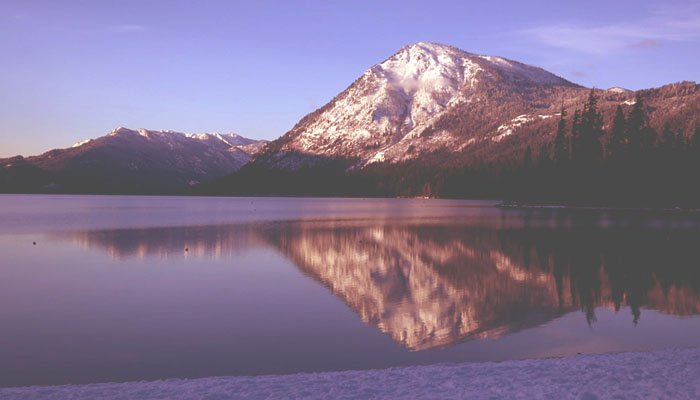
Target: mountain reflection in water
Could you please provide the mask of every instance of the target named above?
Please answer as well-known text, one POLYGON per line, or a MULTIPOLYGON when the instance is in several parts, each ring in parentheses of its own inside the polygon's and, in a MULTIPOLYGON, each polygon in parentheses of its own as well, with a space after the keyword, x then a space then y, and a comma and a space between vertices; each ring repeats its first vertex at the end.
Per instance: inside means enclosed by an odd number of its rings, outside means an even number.
POLYGON ((602 227, 600 223, 572 227, 570 222, 535 224, 517 219, 492 226, 456 220, 372 220, 271 222, 255 224, 87 231, 73 234, 72 241, 82 246, 103 248, 114 257, 230 257, 250 247, 269 247, 285 255, 305 274, 322 283, 354 310, 364 322, 375 326, 412 351, 449 345, 474 338, 494 337, 541 324, 573 310, 583 310, 589 323, 595 323, 595 308, 602 307, 618 309, 628 305, 632 311, 630 322, 639 323, 643 307, 681 316, 700 314, 700 253, 698 228, 674 228, 618 224, 602 227))

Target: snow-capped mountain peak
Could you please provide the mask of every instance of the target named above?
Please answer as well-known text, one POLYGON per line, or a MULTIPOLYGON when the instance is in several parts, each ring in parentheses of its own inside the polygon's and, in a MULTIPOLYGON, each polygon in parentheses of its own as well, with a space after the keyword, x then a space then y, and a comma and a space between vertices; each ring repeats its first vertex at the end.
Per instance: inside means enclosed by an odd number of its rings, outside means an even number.
POLYGON ((400 51, 386 61, 371 68, 368 73, 373 74, 385 79, 389 88, 401 90, 408 97, 429 93, 444 92, 451 92, 458 89, 474 76, 481 69, 468 58, 470 54, 452 47, 426 42, 420 42, 413 45, 403 47, 400 51))
POLYGON ((109 136, 114 136, 120 134, 126 133, 133 132, 133 131, 122 126, 119 126, 111 131, 108 135, 109 136))

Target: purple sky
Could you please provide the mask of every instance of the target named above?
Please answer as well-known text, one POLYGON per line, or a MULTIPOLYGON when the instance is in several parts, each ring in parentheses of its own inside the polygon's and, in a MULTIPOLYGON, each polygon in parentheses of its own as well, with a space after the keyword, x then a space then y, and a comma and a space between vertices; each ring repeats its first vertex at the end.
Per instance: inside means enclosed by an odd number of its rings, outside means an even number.
POLYGON ((639 89, 684 80, 700 81, 700 7, 696 0, 655 2, 625 1, 552 2, 548 1, 446 1, 306 1, 302 2, 260 1, 43 1, 3 0, 0 5, 0 157, 18 154, 30 155, 106 134, 118 126, 191 132, 231 131, 253 138, 275 139, 291 128, 301 117, 326 103, 361 75, 365 69, 393 55, 401 46, 423 40, 447 44, 475 53, 501 56, 539 66, 585 86, 639 89))

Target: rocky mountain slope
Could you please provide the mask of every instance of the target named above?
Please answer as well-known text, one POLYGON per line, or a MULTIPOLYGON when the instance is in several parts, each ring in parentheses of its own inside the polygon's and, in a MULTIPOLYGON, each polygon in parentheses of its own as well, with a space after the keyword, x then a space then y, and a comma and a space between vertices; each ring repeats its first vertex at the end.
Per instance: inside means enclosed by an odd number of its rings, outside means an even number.
POLYGON ((177 192, 192 184, 212 180, 232 173, 248 162, 253 154, 259 151, 268 142, 249 139, 235 134, 206 133, 202 134, 187 134, 171 131, 135 130, 119 127, 105 136, 77 143, 70 148, 53 150, 37 156, 27 157, 18 156, 0 160, 0 192, 112 193, 160 193, 177 192))

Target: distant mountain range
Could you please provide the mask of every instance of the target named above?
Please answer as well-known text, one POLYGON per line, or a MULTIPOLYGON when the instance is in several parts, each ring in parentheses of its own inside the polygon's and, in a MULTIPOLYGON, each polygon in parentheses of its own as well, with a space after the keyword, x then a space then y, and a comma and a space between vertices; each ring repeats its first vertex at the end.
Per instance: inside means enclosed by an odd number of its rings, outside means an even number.
MULTIPOLYGON (((375 176, 389 169, 401 172, 404 168, 442 170, 497 163, 504 164, 520 162, 527 148, 538 149, 553 142, 562 107, 568 109, 568 123, 574 110, 582 110, 590 90, 539 68, 499 57, 472 54, 446 45, 422 42, 404 47, 384 62, 373 66, 327 104, 301 119, 289 132, 269 143, 228 135, 211 134, 189 135, 172 132, 118 129, 108 135, 68 149, 54 150, 36 157, 0 159, 0 192, 30 192, 169 193, 181 191, 195 183, 201 183, 194 192, 209 194, 354 194, 352 186, 335 178, 340 174, 375 176), (335 184, 343 187, 341 192, 312 189, 335 184), (324 180, 325 171, 333 171, 334 176, 324 180)), ((634 92, 621 88, 595 90, 604 130, 610 131, 618 105, 628 114, 638 98, 643 99, 644 111, 651 127, 659 132, 666 127, 687 140, 700 126, 700 84, 683 82, 634 92)), ((396 196, 397 190, 379 193, 396 196)))
POLYGON ((248 162, 267 142, 263 140, 252 140, 232 133, 224 134, 215 133, 187 134, 172 131, 134 130, 121 127, 102 137, 77 143, 70 148, 53 150, 37 156, 27 157, 18 156, 0 160, 0 192, 59 193, 122 193, 145 194, 178 193, 188 186, 212 180, 233 173, 248 162))

